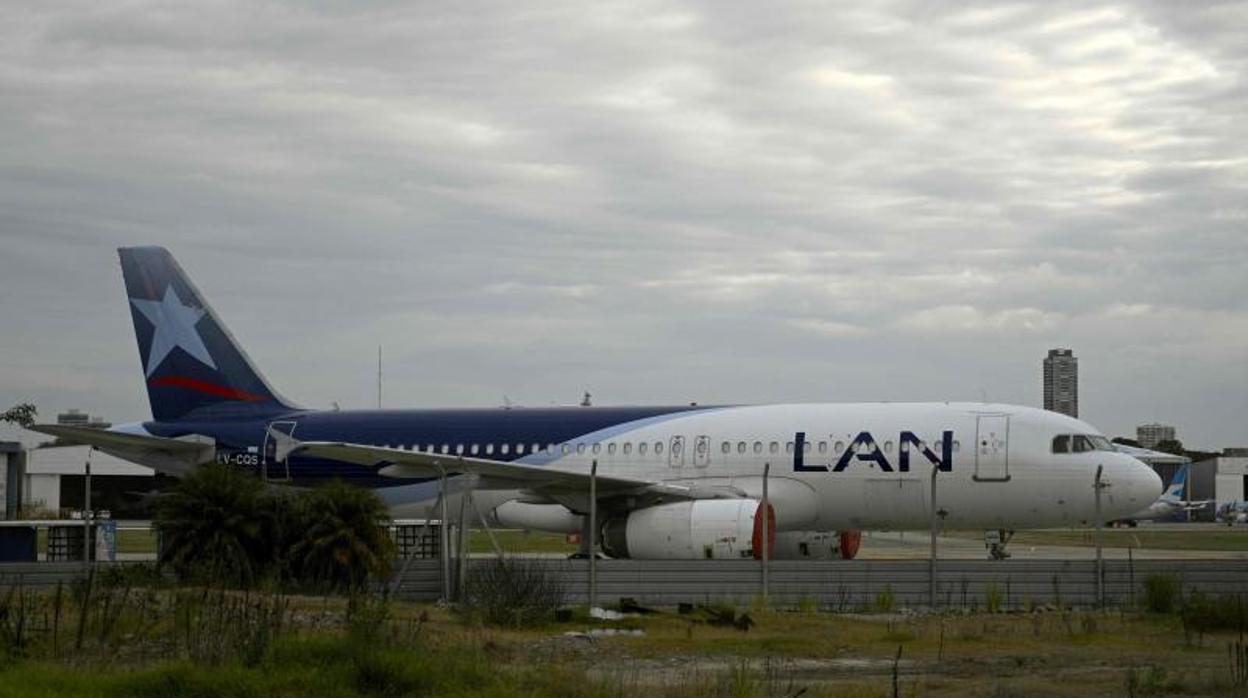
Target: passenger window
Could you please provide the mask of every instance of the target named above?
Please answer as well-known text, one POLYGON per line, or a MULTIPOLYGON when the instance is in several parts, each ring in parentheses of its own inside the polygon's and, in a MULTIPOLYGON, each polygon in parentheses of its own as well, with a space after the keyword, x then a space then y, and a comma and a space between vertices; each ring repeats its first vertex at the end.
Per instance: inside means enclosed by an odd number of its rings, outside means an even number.
POLYGON ((663 452, 663 447, 662 442, 655 442, 654 447, 654 455, 659 455, 663 452))
POLYGON ((884 445, 884 449, 886 452, 891 453, 893 449, 893 442, 887 440, 884 445))
POLYGON ((738 443, 738 453, 742 454, 746 453, 747 445, 743 440, 738 443))
POLYGON ((576 452, 579 454, 583 454, 586 447, 584 443, 578 443, 576 446, 576 452))
POLYGON ((844 443, 841 441, 836 441, 834 447, 835 452, 839 454, 843 452, 844 448, 844 443))
POLYGON ((470 448, 470 453, 474 455, 478 453, 479 448, 478 444, 472 444, 470 448))
POLYGON ((955 439, 952 443, 952 449, 955 453, 960 451, 960 441, 956 440, 955 439))
POLYGON ((563 443, 560 447, 561 453, 565 455, 569 453, 569 444, 565 443, 563 443))
POLYGON ((500 445, 500 453, 504 455, 508 454, 509 450, 509 444, 504 443, 500 445))
POLYGON ((449 445, 444 443, 441 447, 441 452, 445 454, 449 453, 449 445))
POLYGON ((675 456, 679 456, 681 452, 682 444, 680 440, 673 440, 671 447, 671 453, 675 456))
POLYGON ((627 455, 631 453, 632 447, 631 442, 625 442, 623 446, 623 454, 627 455))
POLYGON ((592 452, 595 454, 599 454, 601 450, 601 445, 598 443, 594 443, 592 446, 592 452))
POLYGON ((493 453, 493 450, 494 446, 491 442, 490 444, 486 444, 485 449, 485 454, 489 455, 493 453))
POLYGON ((616 452, 616 443, 612 442, 608 444, 608 454, 613 456, 616 452))
POLYGON ((756 454, 761 454, 763 449, 763 445, 761 441, 755 441, 753 445, 753 452, 756 454))
POLYGON ((821 454, 825 454, 827 451, 827 441, 818 441, 818 452, 821 454))
POLYGON ((811 454, 814 444, 811 442, 803 442, 803 454, 811 454))
POLYGON ((772 454, 777 454, 779 451, 779 443, 774 441, 769 443, 769 452, 772 454))
POLYGON ((786 453, 792 453, 794 448, 794 443, 792 442, 786 442, 786 453))
POLYGON ((723 441, 721 445, 721 452, 724 454, 729 454, 731 451, 731 443, 728 441, 723 441))
POLYGON ((464 448, 463 444, 456 444, 455 450, 456 454, 461 454, 464 452, 464 448))
POLYGON ((521 443, 516 445, 515 452, 518 455, 522 455, 525 450, 525 445, 521 443))
POLYGON ((1052 452, 1056 454, 1064 454, 1070 452, 1070 435, 1063 434, 1055 437, 1052 442, 1052 452))
POLYGON ((638 445, 638 455, 642 456, 646 455, 648 448, 648 444, 645 442, 640 442, 638 445))

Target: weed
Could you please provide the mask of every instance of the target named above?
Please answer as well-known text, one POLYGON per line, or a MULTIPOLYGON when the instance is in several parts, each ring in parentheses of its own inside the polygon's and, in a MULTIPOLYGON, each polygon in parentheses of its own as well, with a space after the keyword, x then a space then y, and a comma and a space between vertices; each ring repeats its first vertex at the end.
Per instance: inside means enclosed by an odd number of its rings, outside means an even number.
POLYGON ((879 592, 875 597, 872 604, 872 610, 877 613, 891 613, 895 608, 896 601, 894 593, 890 585, 885 585, 884 589, 879 592))
POLYGON ((554 621, 556 611, 563 603, 564 593, 561 584, 548 573, 541 562, 507 558, 492 561, 474 569, 475 574, 468 582, 463 610, 469 615, 492 625, 522 627, 545 624, 554 621))
POLYGON ((1176 610, 1181 593, 1181 584, 1176 574, 1152 574, 1144 579, 1144 605, 1146 610, 1153 613, 1168 614, 1176 610))
POLYGON ((1005 595, 999 585, 995 582, 991 582, 986 586, 985 593, 985 607, 988 613, 999 613, 1004 609, 1005 595))

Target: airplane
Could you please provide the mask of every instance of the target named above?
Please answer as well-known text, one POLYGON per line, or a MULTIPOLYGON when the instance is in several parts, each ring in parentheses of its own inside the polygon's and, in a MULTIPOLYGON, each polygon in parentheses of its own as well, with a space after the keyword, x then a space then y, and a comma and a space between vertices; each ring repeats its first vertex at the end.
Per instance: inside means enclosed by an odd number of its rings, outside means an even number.
POLYGON ((1215 515, 1215 520, 1231 526, 1237 523, 1243 523, 1248 522, 1248 501, 1238 500, 1233 501, 1228 501, 1218 506, 1215 515))
POLYGON ((1183 500, 1190 464, 1184 464, 1175 473, 1169 486, 1161 496, 1146 508, 1114 523, 1124 523, 1129 526, 1134 527, 1140 520, 1154 520, 1169 519, 1182 512, 1196 511, 1204 508, 1214 501, 1213 499, 1193 501, 1183 500))
POLYGON ((77 441, 177 477, 208 462, 234 466, 277 486, 303 487, 334 479, 374 489, 395 516, 427 516, 445 486, 445 501, 469 492, 488 520, 502 526, 593 536, 612 558, 681 559, 760 557, 763 547, 782 554, 829 532, 843 532, 856 553, 859 529, 927 529, 931 516, 930 480, 937 479, 936 509, 945 527, 1011 529, 1079 525, 1096 516, 1095 478, 1102 473, 1100 512, 1106 521, 1134 513, 1156 499, 1162 484, 1152 468, 1118 451, 1092 425, 1060 414, 1014 405, 959 402, 382 410, 313 410, 296 405, 272 388, 170 253, 161 247, 129 247, 118 250, 153 419, 101 430, 44 424, 33 430, 77 441), (597 491, 597 530, 587 532, 591 479, 597 491))

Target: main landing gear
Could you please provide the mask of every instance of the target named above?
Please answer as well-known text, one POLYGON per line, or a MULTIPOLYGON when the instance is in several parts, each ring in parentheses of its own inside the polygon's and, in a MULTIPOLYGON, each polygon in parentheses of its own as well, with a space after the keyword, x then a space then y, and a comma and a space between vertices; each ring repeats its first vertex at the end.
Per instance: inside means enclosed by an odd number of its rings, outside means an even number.
POLYGON ((987 530, 984 534, 985 546, 988 551, 988 557, 992 560, 1001 560, 1008 559, 1011 555, 1005 548, 1014 535, 1014 530, 999 529, 994 530, 987 530))

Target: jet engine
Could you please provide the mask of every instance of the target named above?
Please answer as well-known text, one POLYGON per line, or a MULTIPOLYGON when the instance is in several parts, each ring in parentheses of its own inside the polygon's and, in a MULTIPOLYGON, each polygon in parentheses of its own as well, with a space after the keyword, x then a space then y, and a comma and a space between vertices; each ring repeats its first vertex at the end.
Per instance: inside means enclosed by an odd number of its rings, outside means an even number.
MULTIPOLYGON (((762 504, 755 499, 715 499, 665 504, 632 511, 625 516, 607 520, 602 527, 602 547, 607 554, 617 558, 656 559, 721 559, 762 558, 763 517, 757 516, 762 504)), ((768 505, 768 519, 769 548, 774 549, 776 536, 774 507, 768 505)))

